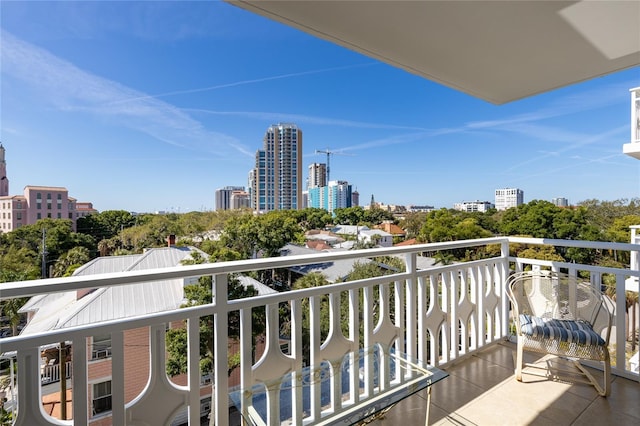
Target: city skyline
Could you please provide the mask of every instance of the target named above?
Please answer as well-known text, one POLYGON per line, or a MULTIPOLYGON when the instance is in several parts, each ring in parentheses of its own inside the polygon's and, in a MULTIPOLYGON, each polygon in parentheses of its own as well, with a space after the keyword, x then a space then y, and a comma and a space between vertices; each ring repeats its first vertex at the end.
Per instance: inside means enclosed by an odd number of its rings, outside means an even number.
POLYGON ((640 71, 637 67, 498 107, 221 2, 8 2, 4 2, 1 20, 1 140, 7 151, 7 175, 11 183, 10 194, 20 194, 26 185, 62 186, 80 200, 91 200, 97 210, 121 209, 140 212, 214 210, 216 188, 245 185, 266 128, 277 123, 295 123, 305 134, 302 171, 311 164, 325 162, 318 149, 345 153, 331 157, 331 179, 349 181, 365 201, 374 198, 384 204, 419 205, 452 208, 455 203, 476 200, 492 201, 496 188, 522 188, 526 201, 564 197, 572 204, 591 198, 610 200, 640 196, 640 163, 622 153, 622 145, 629 142, 629 89, 640 86, 640 71))

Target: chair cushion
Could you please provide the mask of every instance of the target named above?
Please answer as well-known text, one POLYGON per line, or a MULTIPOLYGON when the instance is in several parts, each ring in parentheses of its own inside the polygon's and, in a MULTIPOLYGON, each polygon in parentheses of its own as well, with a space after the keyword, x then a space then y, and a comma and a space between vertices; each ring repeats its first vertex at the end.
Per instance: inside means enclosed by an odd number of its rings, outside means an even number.
POLYGON ((524 314, 519 315, 521 330, 523 334, 533 337, 559 340, 565 342, 596 346, 604 346, 605 342, 603 338, 593 330, 592 326, 588 322, 571 320, 546 319, 524 314))

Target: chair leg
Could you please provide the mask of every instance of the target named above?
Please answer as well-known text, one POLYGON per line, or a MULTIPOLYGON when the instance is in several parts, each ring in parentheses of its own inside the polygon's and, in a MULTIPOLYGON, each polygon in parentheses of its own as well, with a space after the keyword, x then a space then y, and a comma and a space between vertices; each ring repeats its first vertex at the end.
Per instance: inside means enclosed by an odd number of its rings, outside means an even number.
POLYGON ((611 373, 610 356, 607 350, 605 353, 605 360, 603 360, 604 366, 603 377, 603 381, 602 386, 596 379, 587 369, 583 367, 577 359, 574 363, 579 370, 586 376, 589 381, 596 389, 599 395, 605 397, 609 396, 611 391, 611 384, 610 377, 611 373))
POLYGON ((522 381, 522 377, 523 355, 523 340, 522 336, 518 336, 517 339, 516 365, 515 368, 515 376, 517 381, 522 381))

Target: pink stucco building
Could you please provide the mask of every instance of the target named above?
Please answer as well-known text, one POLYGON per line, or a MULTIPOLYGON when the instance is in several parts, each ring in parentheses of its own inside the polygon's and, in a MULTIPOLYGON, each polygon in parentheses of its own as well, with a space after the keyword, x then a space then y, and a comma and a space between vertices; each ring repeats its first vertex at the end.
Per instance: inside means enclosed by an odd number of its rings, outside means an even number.
POLYGON ((74 232, 76 228, 76 221, 78 217, 82 217, 97 212, 89 202, 77 202, 76 199, 68 196, 68 191, 65 187, 35 186, 25 186, 23 195, 9 195, 9 181, 7 177, 5 154, 6 150, 0 142, 0 233, 6 233, 25 225, 36 223, 40 219, 48 218, 55 219, 68 219, 72 220, 74 232))
POLYGON ((74 231, 77 217, 76 212, 76 199, 68 196, 68 190, 63 187, 33 186, 29 185, 25 187, 23 195, 8 196, 0 197, 0 232, 9 232, 22 226, 36 223, 37 220, 46 218, 59 219, 71 219, 74 231))

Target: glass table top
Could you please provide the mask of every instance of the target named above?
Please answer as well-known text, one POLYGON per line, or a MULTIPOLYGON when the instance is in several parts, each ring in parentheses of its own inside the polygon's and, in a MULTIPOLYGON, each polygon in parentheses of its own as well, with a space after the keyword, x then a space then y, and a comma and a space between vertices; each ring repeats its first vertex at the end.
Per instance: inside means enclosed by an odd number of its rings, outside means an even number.
POLYGON ((325 360, 317 367, 306 367, 299 371, 294 371, 265 383, 258 383, 245 389, 238 387, 230 389, 230 401, 250 424, 262 425, 278 423, 289 424, 300 422, 307 424, 353 424, 385 410, 406 398, 422 390, 447 377, 448 373, 408 356, 391 348, 384 350, 379 344, 371 348, 348 352, 342 357, 332 360, 325 360))

